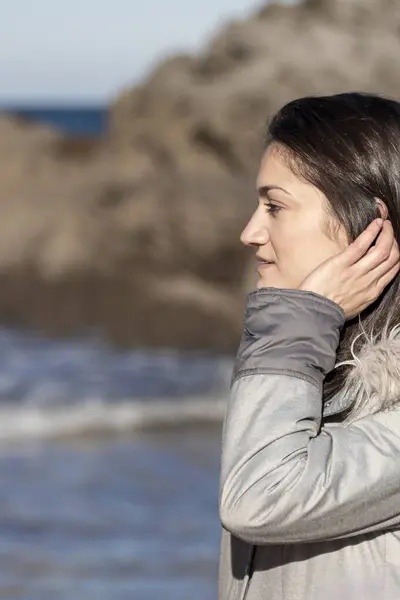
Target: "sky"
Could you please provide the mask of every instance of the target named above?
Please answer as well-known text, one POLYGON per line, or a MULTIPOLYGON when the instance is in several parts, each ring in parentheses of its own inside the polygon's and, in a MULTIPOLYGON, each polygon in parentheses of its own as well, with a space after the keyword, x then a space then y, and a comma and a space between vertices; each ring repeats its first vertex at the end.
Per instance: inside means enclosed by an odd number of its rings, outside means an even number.
POLYGON ((77 104, 102 104, 111 101, 125 88, 139 81, 161 56, 179 51, 195 51, 201 48, 224 21, 249 14, 265 2, 252 0, 69 0, 14 0, 3 3, 0 21, 0 105, 77 104))

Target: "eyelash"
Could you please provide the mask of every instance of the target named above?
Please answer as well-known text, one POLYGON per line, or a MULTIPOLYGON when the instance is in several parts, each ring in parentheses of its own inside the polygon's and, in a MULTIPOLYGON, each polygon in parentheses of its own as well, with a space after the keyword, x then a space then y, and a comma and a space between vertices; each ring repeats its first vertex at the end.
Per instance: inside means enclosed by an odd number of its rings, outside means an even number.
POLYGON ((278 211, 282 208, 272 202, 269 202, 264 204, 266 208, 268 213, 272 215, 270 216, 275 216, 275 213, 280 212, 278 211))

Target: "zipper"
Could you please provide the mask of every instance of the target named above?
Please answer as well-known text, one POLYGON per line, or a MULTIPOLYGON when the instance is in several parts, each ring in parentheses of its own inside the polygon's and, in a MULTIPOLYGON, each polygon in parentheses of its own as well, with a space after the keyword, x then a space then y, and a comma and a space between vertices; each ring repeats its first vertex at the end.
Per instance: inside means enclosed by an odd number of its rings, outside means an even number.
POLYGON ((254 569, 254 564, 256 551, 256 547, 257 546, 253 545, 250 550, 249 557, 246 568, 243 582, 242 593, 239 600, 245 600, 247 596, 250 584, 254 569))

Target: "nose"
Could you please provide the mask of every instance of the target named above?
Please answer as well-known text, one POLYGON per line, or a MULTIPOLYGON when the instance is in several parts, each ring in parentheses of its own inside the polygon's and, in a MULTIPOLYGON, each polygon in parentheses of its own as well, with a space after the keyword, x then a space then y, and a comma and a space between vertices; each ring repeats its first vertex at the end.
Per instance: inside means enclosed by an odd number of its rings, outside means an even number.
POLYGON ((267 244, 269 240, 269 234, 267 229, 264 224, 260 224, 254 216, 253 216, 241 234, 240 239, 243 244, 247 246, 256 246, 258 247, 267 244))

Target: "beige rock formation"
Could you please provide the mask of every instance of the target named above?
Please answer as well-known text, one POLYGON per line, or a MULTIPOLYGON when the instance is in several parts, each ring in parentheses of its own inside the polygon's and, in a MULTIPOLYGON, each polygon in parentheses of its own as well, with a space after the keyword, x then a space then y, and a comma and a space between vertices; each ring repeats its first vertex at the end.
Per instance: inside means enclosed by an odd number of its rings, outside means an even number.
POLYGON ((398 73, 400 65, 399 4, 396 0, 306 0, 298 5, 268 5, 244 21, 227 23, 198 56, 178 56, 165 60, 137 87, 127 91, 111 106, 108 132, 100 142, 64 140, 56 131, 4 117, 0 121, 0 319, 3 323, 20 324, 54 334, 72 334, 88 328, 98 330, 111 340, 128 345, 172 346, 232 351, 239 339, 244 295, 252 277, 248 254, 237 241, 243 224, 253 208, 254 182, 262 146, 265 121, 279 106, 297 96, 360 89, 398 96, 400 91, 398 73))

